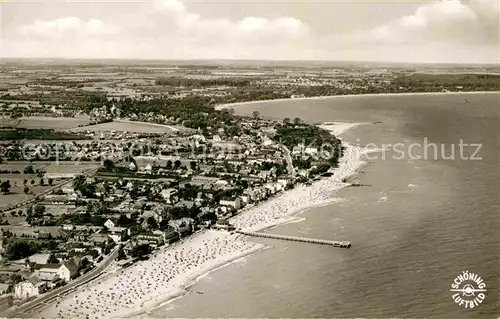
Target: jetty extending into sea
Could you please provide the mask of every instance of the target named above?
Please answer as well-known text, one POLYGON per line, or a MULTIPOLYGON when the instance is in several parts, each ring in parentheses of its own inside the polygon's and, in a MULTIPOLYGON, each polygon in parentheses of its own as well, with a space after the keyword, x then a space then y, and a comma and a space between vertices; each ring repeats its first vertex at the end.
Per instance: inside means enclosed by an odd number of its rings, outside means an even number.
POLYGON ((322 239, 308 238, 303 237, 289 236, 274 234, 255 232, 244 231, 240 230, 236 230, 236 232, 243 235, 257 237, 284 240, 300 242, 317 244, 328 245, 341 248, 350 248, 352 244, 348 241, 335 241, 322 239))

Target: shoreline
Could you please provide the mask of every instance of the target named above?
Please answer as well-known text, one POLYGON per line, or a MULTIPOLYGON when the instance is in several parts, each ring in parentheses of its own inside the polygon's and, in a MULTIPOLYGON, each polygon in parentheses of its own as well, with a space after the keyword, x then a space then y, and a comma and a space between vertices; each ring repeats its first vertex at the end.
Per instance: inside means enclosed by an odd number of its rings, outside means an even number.
POLYGON ((284 98, 276 99, 258 100, 242 102, 238 102, 221 104, 215 106, 215 110, 219 110, 246 105, 275 102, 297 101, 310 100, 322 100, 338 98, 371 97, 398 96, 410 96, 419 95, 423 96, 428 95, 463 95, 486 94, 500 94, 500 91, 477 91, 455 92, 414 92, 392 93, 378 93, 356 94, 331 95, 325 96, 299 97, 301 98, 284 98))
MULTIPOLYGON (((145 316, 161 306, 189 293, 189 288, 205 275, 267 247, 239 234, 230 234, 226 232, 211 230, 205 230, 186 239, 181 243, 167 247, 158 251, 148 260, 137 263, 128 268, 122 269, 102 281, 97 282, 87 287, 81 287, 74 293, 63 298, 56 304, 51 304, 29 315, 35 316, 67 318, 87 316, 91 318, 111 317, 116 318, 145 316)), ((368 163, 360 159, 362 155, 376 151, 350 145, 346 143, 346 150, 332 176, 313 182, 311 186, 300 185, 275 197, 244 210, 230 220, 236 227, 249 231, 259 231, 291 222, 300 222, 299 214, 318 205, 325 205, 340 200, 332 195, 351 184, 341 181, 357 173, 359 169, 368 163)), ((326 125, 332 134, 341 134, 350 129, 365 123, 335 123, 331 123, 326 125)))

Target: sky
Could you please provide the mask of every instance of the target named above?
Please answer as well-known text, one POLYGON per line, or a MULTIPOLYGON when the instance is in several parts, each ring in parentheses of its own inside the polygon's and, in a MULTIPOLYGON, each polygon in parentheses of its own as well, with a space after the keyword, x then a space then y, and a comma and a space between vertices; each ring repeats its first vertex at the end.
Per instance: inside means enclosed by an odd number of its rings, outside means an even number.
POLYGON ((184 0, 119 0, 77 0, 0 0, 1 26, 1 57, 44 58, 203 59, 316 60, 449 63, 500 63, 500 0, 461 0, 420 1, 320 0, 311 1, 303 0, 184 0))

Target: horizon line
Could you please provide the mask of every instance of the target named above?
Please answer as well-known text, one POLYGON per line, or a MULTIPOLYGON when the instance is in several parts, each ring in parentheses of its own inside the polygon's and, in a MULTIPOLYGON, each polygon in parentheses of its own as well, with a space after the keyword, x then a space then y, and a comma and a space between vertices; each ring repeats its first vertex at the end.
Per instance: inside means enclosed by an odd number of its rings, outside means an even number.
POLYGON ((427 64, 440 65, 477 65, 500 66, 500 62, 463 62, 423 61, 384 61, 362 60, 339 60, 299 59, 282 59, 238 58, 117 58, 111 58, 87 57, 83 58, 71 57, 0 57, 1 64, 6 60, 55 60, 78 61, 125 61, 156 62, 188 62, 192 61, 207 62, 284 62, 288 63, 295 62, 322 63, 347 63, 360 64, 364 63, 371 64, 390 64, 394 65, 411 64, 423 65, 427 64))

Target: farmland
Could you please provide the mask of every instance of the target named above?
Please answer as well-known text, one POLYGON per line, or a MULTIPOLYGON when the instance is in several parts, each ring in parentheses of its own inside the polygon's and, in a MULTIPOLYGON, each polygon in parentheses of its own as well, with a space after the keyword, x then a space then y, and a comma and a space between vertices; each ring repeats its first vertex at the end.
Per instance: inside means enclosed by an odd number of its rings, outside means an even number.
POLYGON ((78 117, 25 117, 18 119, 14 119, 6 117, 0 118, 0 127, 11 127, 31 129, 44 129, 65 130, 74 128, 80 126, 87 125, 90 123, 90 119, 85 116, 80 116, 78 117))
POLYGON ((95 132, 118 131, 122 131, 132 133, 169 133, 173 131, 177 131, 178 129, 172 126, 143 122, 138 122, 122 120, 116 120, 113 122, 103 123, 99 124, 86 126, 75 128, 70 131, 75 132, 83 132, 90 131, 95 132))
POLYGON ((36 173, 32 174, 24 174, 24 170, 27 166, 32 165, 34 171, 40 170, 44 172, 50 176, 64 175, 69 176, 97 167, 99 164, 95 163, 81 162, 34 162, 30 164, 29 162, 8 162, 0 165, 0 171, 4 172, 7 171, 12 172, 7 174, 0 174, 0 180, 4 181, 8 180, 11 184, 10 193, 0 195, 0 207, 7 206, 18 203, 49 189, 51 187, 47 182, 41 183, 41 179, 36 173), (24 180, 26 180, 26 186, 29 190, 27 194, 24 191, 24 180))

